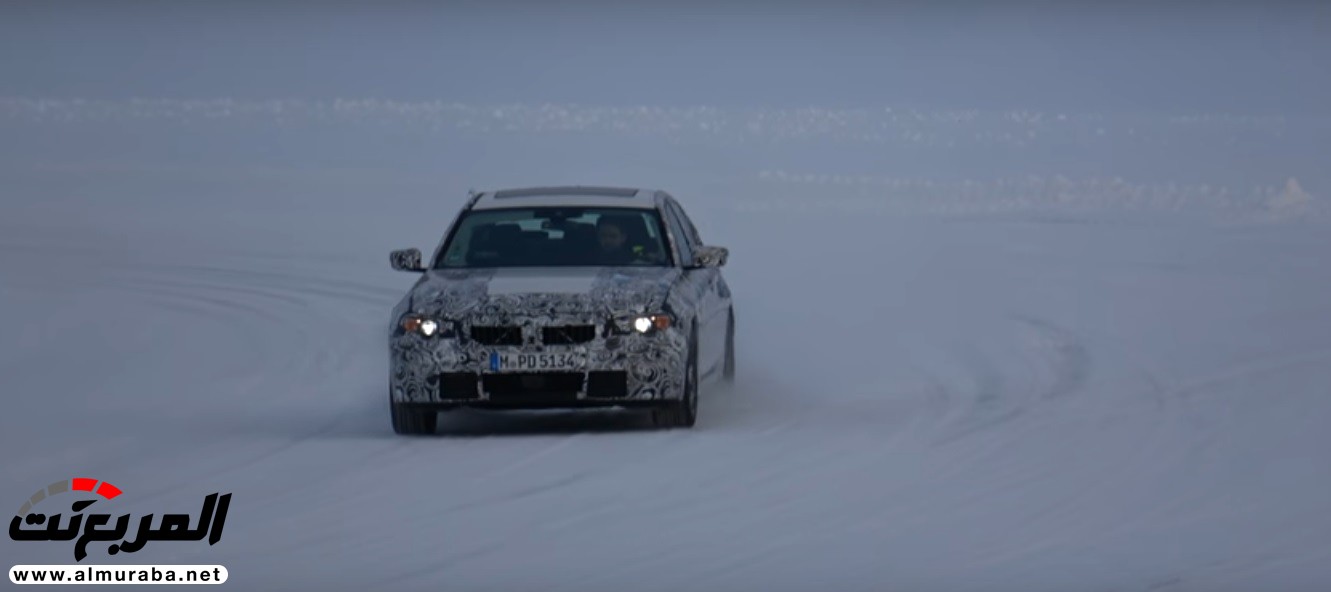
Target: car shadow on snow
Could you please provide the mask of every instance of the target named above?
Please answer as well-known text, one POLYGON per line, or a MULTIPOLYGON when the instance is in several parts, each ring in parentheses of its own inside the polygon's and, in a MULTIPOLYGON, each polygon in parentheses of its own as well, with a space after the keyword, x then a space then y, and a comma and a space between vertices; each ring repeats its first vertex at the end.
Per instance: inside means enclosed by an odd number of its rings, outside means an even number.
POLYGON ((392 429, 387 405, 367 406, 320 417, 292 414, 274 414, 227 421, 216 421, 191 427, 189 434, 195 437, 210 437, 220 433, 292 439, 296 441, 389 440, 440 437, 467 438, 493 436, 522 436, 591 433, 645 432, 655 430, 648 412, 627 410, 508 410, 502 411, 459 409, 440 413, 436 433, 423 435, 397 435, 392 429))
MULTIPOLYGON (((439 412, 437 429, 432 435, 401 435, 394 433, 391 424, 389 406, 380 392, 373 392, 350 405, 321 408, 315 411, 297 408, 268 409, 261 413, 238 409, 232 414, 210 414, 211 421, 189 423, 187 433, 195 437, 208 437, 217 433, 286 438, 302 441, 349 440, 389 440, 413 438, 554 435, 585 433, 622 433, 668 431, 654 425, 647 409, 604 408, 520 410, 458 409, 439 412)), ((702 401, 697 430, 720 424, 732 425, 739 417, 754 416, 761 422, 762 408, 737 407, 733 387, 713 382, 706 384, 707 400, 702 401)))
POLYGON ((655 429, 647 412, 639 410, 569 410, 565 409, 543 410, 494 410, 460 409, 440 413, 435 437, 509 436, 648 431, 655 429))

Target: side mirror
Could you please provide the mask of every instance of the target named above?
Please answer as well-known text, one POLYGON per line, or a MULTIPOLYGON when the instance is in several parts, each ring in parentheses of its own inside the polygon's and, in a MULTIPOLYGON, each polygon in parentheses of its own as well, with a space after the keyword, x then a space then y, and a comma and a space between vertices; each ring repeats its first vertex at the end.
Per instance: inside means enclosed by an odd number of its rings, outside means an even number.
POLYGON ((718 268, 724 266, 728 258, 728 249, 724 247, 712 246, 702 246, 695 251, 694 256, 694 268, 718 268))
POLYGON ((390 253, 390 264, 394 270, 413 272, 422 272, 426 271, 421 262, 422 254, 418 249, 412 248, 411 249, 395 250, 390 253))

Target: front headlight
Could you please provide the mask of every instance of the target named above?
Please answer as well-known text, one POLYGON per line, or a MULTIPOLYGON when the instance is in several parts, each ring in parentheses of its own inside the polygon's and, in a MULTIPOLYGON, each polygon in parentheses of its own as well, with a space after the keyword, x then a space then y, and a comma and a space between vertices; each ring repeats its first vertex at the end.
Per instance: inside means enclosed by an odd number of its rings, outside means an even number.
POLYGON ((426 337, 433 337, 450 338, 455 336, 454 324, 446 320, 433 318, 425 315, 412 313, 404 316, 400 322, 401 329, 409 333, 414 333, 426 337))
POLYGON ((617 331, 623 333, 636 332, 642 334, 658 331, 664 331, 672 326, 674 320, 667 314, 654 314, 652 315, 631 315, 614 318, 613 325, 617 331))

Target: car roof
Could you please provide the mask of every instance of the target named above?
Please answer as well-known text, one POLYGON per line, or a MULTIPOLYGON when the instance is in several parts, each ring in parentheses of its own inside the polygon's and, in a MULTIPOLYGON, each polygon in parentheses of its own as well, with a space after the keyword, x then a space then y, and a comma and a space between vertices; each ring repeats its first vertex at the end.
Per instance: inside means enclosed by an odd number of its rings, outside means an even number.
POLYGON ((471 208, 476 210, 518 207, 562 206, 587 207, 630 207, 655 208, 657 195, 661 192, 655 189, 603 186, 545 186, 537 187, 510 188, 478 193, 471 208))

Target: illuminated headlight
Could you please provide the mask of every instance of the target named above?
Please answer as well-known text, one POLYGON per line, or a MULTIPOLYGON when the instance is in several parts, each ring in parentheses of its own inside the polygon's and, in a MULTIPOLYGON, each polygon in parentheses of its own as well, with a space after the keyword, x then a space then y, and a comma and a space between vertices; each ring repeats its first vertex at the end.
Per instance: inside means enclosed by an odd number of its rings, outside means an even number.
POLYGON ((661 314, 654 315, 636 315, 617 318, 614 323, 615 327, 622 332, 635 332, 643 334, 655 331, 662 331, 668 329, 672 324, 672 320, 669 315, 661 314))
POLYGON ((411 333, 415 333, 427 337, 452 337, 451 324, 422 315, 416 314, 409 314, 404 316, 400 324, 401 328, 406 332, 411 333))
POLYGON ((425 319, 420 321, 419 330, 424 336, 433 336, 437 331, 439 327, 438 323, 431 319, 425 319))

